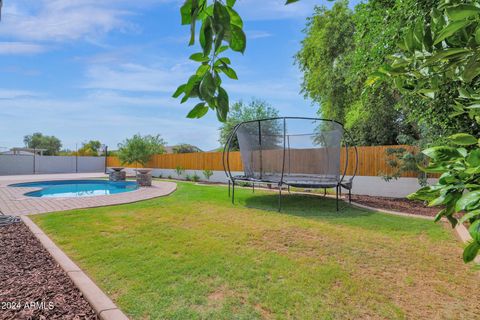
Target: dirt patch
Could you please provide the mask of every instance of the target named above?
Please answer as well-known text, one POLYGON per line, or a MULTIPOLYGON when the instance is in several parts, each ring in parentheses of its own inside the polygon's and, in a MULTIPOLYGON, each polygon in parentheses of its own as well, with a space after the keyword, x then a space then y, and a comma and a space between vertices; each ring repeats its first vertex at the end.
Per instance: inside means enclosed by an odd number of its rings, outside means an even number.
POLYGON ((98 319, 94 311, 67 275, 47 252, 26 226, 22 223, 17 223, 0 227, 0 319, 94 319, 98 319))
POLYGON ((442 209, 438 207, 430 207, 426 206, 423 202, 419 201, 410 200, 403 198, 396 198, 384 197, 361 195, 352 195, 352 201, 360 204, 376 208, 402 212, 407 213, 419 215, 435 217, 434 216, 442 209))

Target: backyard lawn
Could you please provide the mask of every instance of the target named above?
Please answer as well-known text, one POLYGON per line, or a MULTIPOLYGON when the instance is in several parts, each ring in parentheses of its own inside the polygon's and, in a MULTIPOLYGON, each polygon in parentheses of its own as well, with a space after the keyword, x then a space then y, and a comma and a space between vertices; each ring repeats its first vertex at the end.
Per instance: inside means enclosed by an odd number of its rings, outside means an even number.
POLYGON ((351 208, 335 213, 335 201, 314 196, 295 195, 285 196, 282 213, 276 212, 277 198, 275 194, 245 189, 236 189, 237 204, 232 207, 225 186, 200 186, 189 183, 179 183, 177 191, 170 196, 132 204, 31 216, 33 220, 106 291, 124 312, 133 319, 315 319, 362 318, 418 319, 425 318, 472 319, 480 315, 480 300, 471 298, 480 291, 480 278, 476 269, 461 262, 462 245, 448 228, 422 219, 406 218, 351 208))

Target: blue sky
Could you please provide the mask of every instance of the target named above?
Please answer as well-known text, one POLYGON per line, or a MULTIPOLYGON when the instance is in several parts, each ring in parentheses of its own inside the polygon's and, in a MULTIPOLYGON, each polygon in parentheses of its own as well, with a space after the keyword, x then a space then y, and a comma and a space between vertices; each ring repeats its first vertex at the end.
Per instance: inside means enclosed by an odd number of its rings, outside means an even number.
MULTIPOLYGON (((220 125, 212 112, 198 121, 184 118, 195 102, 182 103, 170 97, 176 87, 185 81, 197 66, 187 58, 196 50, 187 46, 188 28, 180 26, 179 9, 181 0, 4 0, 0 35, 0 147, 23 146, 23 135, 38 132, 59 137, 66 148, 72 149, 83 141, 97 139, 115 149, 118 143, 135 133, 148 134, 161 134, 168 144, 187 143, 196 145, 207 151, 218 146, 218 129, 220 125)), ((317 109, 300 94, 301 75, 292 58, 299 48, 306 17, 312 14, 314 5, 332 4, 322 0, 304 0, 285 7, 282 0, 237 0, 237 10, 244 19, 248 42, 246 54, 230 53, 239 81, 225 81, 232 101, 255 98, 264 99, 286 116, 314 116, 317 109)))

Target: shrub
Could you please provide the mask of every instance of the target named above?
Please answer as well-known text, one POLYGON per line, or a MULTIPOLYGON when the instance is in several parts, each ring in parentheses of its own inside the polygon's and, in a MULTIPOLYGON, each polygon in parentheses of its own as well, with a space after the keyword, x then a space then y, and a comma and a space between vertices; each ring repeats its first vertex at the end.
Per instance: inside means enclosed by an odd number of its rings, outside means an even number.
POLYGON ((209 181, 211 176, 213 175, 213 171, 208 169, 207 169, 203 171, 203 174, 207 181, 209 181))
POLYGON ((184 167, 178 166, 175 169, 175 171, 178 177, 180 178, 183 174, 186 171, 182 168, 184 167))
POLYGON ((187 182, 188 181, 192 181, 192 178, 188 173, 185 178, 187 182))
POLYGON ((169 174, 167 178, 171 180, 172 178, 171 174, 170 176, 169 174))
POLYGON ((192 177, 192 179, 194 182, 198 182, 200 179, 200 177, 195 171, 192 177))

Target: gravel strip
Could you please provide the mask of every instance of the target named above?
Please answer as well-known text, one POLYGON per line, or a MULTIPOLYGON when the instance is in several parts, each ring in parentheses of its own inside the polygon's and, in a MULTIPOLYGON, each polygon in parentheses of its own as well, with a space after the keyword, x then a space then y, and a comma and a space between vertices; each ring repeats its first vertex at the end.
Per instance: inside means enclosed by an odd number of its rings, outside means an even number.
POLYGON ((427 207, 423 202, 410 200, 403 198, 395 198, 374 196, 360 195, 352 195, 352 201, 357 203, 376 208, 402 212, 407 213, 418 215, 428 216, 433 217, 442 209, 438 207, 427 207))
POLYGON ((98 319, 94 311, 68 276, 56 263, 26 226, 22 223, 16 223, 0 227, 0 319, 46 319, 74 319, 79 320, 98 319))

